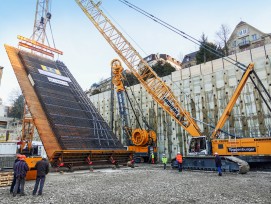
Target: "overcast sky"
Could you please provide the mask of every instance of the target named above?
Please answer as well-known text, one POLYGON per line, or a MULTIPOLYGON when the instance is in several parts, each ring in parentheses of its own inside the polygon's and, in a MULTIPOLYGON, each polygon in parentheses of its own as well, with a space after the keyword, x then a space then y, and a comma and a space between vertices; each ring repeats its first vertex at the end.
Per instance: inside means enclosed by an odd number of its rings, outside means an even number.
MULTIPOLYGON (((241 20, 244 21, 265 33, 271 33, 271 4, 270 0, 253 1, 249 0, 191 0, 187 1, 179 0, 128 0, 132 3, 199 40, 203 32, 208 37, 208 41, 213 42, 218 39, 215 34, 219 29, 222 24, 226 24, 233 31, 235 27, 241 20)), ((110 76, 110 64, 111 60, 119 57, 101 35, 75 2, 74 0, 52 0, 51 7, 52 18, 51 23, 56 47, 64 52, 64 56, 59 56, 59 59, 65 63, 84 90, 87 90, 92 84, 110 76)), ((163 53, 168 54, 175 58, 180 60, 184 55, 198 50, 197 46, 138 13, 116 0, 103 0, 101 7, 108 17, 112 20, 116 27, 122 31, 124 35, 143 57, 153 53, 163 53), (127 34, 133 38, 130 39, 127 34)), ((3 75, 0 90, 0 96, 3 100, 5 104, 8 104, 11 93, 20 89, 4 48, 4 44, 11 45, 17 47, 18 42, 17 35, 28 37, 32 36, 35 13, 36 0, 0 0, 0 66, 4 67, 3 75)))

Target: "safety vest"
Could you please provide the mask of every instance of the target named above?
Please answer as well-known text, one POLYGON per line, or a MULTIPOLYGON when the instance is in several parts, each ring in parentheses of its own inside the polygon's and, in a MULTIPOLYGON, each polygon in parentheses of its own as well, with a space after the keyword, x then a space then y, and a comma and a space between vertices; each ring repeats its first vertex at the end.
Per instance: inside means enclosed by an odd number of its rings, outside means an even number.
POLYGON ((176 159, 179 163, 182 163, 183 159, 182 161, 182 155, 181 154, 177 154, 176 159))
POLYGON ((167 163, 167 157, 163 156, 162 159, 162 163, 165 164, 167 163))
POLYGON ((151 158, 154 159, 154 154, 151 154, 151 158))

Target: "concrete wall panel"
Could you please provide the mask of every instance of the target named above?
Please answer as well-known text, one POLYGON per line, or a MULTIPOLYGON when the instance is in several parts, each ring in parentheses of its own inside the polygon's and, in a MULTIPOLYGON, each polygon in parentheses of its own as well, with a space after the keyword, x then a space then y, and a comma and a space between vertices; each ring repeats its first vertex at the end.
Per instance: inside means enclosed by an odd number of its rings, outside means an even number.
MULTIPOLYGON (((169 76, 163 78, 173 91, 181 105, 185 109, 194 117, 210 124, 215 125, 223 112, 235 89, 244 72, 226 60, 218 59, 211 62, 187 68, 174 72, 169 76)), ((247 137, 252 136, 264 136, 270 132, 271 134, 271 118, 270 114, 250 80, 248 80, 233 110, 233 113, 225 125, 223 129, 239 136, 247 137)), ((142 108, 146 118, 153 126, 158 136, 158 149, 161 154, 166 152, 168 156, 174 157, 179 150, 184 151, 187 147, 187 138, 188 134, 166 113, 157 104, 147 92, 139 84, 131 87, 139 104, 142 108)), ((270 64, 266 64, 266 59, 264 47, 262 47, 234 55, 228 56, 234 59, 237 58, 242 63, 249 64, 252 56, 255 63, 255 70, 269 91, 271 86, 271 69, 270 64)), ((110 109, 108 97, 110 97, 110 92, 89 97, 103 114, 107 121, 110 121, 110 109)), ((115 94, 114 113, 115 134, 121 135, 121 123, 118 111, 117 99, 115 94)), ((134 116, 130 110, 131 126, 134 128, 138 126, 134 116)), ((206 135, 210 134, 212 130, 198 123, 206 135)), ((265 47, 266 51, 271 55, 271 44, 265 47)), ((133 107, 137 107, 134 99, 132 99, 133 107)))

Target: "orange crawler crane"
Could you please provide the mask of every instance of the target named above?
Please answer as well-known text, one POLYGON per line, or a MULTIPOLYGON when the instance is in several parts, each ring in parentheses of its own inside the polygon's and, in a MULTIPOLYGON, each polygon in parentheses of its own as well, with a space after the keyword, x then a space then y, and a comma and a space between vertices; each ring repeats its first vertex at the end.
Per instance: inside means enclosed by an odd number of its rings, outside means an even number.
MULTIPOLYGON (((225 158, 224 170, 231 171, 238 171, 241 173, 246 173, 250 170, 247 162, 262 162, 271 161, 271 138, 235 138, 234 141, 219 139, 218 136, 230 113, 248 78, 250 78, 257 89, 257 86, 253 80, 254 76, 261 83, 253 69, 255 64, 251 63, 246 67, 242 63, 243 76, 238 85, 229 103, 216 126, 212 135, 207 137, 203 135, 194 118, 181 105, 174 94, 164 81, 160 78, 127 40, 124 36, 112 23, 99 7, 99 3, 96 4, 93 0, 75 0, 79 6, 86 15, 105 39, 111 46, 146 90, 160 106, 164 110, 186 131, 189 133, 189 145, 188 152, 184 152, 185 158, 185 162, 184 167, 194 169, 215 169, 212 153, 217 152, 225 158), (192 144, 197 144, 197 151, 193 148, 191 148, 192 144), (250 74, 253 73, 253 78, 250 74)), ((265 102, 271 101, 271 97, 262 84, 260 84, 268 98, 265 102)), ((233 64, 242 64, 236 62, 233 64)), ((271 109, 268 105, 270 112, 271 109)))
POLYGON ((147 126, 148 130, 141 128, 138 119, 137 121, 140 127, 132 130, 129 124, 128 115, 124 94, 125 93, 128 99, 128 93, 127 93, 123 83, 123 78, 122 74, 123 70, 120 60, 116 59, 111 61, 112 75, 112 82, 115 86, 116 91, 117 95, 120 115, 122 123, 123 135, 123 142, 127 147, 129 151, 135 151, 134 158, 137 163, 142 162, 146 162, 150 161, 151 154, 153 153, 156 159, 157 157, 157 139, 156 134, 152 129, 151 131, 150 127, 143 116, 143 123, 147 126))

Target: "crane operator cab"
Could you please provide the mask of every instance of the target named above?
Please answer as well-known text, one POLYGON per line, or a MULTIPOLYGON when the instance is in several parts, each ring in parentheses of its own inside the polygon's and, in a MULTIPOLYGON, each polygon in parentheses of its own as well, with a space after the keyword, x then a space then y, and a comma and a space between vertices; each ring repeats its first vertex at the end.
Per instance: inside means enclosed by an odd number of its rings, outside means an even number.
POLYGON ((197 137, 189 137, 189 142, 188 155, 206 155, 208 152, 208 142, 206 136, 201 136, 197 137))

